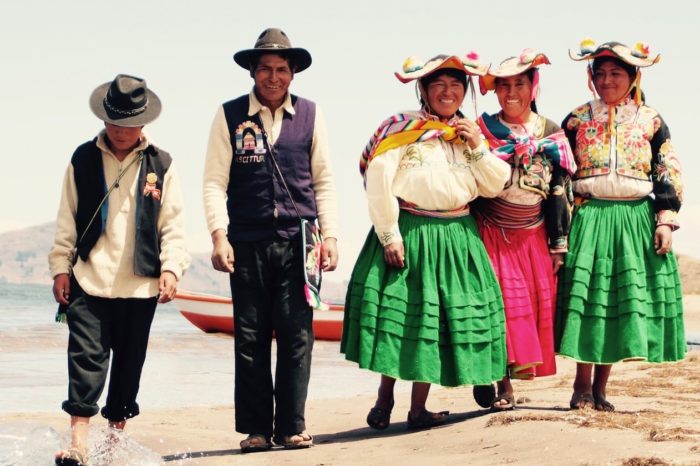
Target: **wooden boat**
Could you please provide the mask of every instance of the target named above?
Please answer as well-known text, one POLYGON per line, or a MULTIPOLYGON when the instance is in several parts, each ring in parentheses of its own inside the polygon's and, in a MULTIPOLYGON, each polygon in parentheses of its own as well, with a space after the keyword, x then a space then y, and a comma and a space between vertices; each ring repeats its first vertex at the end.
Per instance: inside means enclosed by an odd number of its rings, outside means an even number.
MULTIPOLYGON (((233 334, 233 314, 232 299, 228 297, 185 291, 178 291, 173 302, 184 317, 197 327, 208 333, 222 333, 233 334)), ((314 309, 313 328, 316 339, 321 340, 340 341, 342 334, 343 313, 344 305, 328 304, 324 303, 324 309, 314 309)))

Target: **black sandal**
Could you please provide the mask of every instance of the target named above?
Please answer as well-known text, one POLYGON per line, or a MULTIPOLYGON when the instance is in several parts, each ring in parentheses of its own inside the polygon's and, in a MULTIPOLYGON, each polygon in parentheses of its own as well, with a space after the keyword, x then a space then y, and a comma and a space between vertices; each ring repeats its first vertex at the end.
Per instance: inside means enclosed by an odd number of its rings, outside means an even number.
POLYGON ((493 401, 490 407, 492 411, 507 411, 515 409, 515 402, 514 395, 506 393, 505 394, 497 396, 493 401), (504 405, 498 404, 501 401, 505 401, 507 404, 504 405))
POLYGON ((407 428, 410 430, 425 429, 439 426, 445 424, 447 418, 449 414, 449 411, 431 412, 427 410, 423 410, 418 416, 412 418, 410 411, 408 412, 407 423, 407 428))
POLYGON ((492 404, 496 397, 497 393, 496 388, 494 384, 487 385, 473 385, 473 395, 474 399, 479 406, 483 408, 490 408, 492 404))
POLYGON ((383 430, 387 428, 390 424, 390 418, 391 414, 394 404, 393 398, 390 403, 388 408, 383 408, 375 406, 369 412, 366 419, 368 426, 374 429, 379 430, 383 430))

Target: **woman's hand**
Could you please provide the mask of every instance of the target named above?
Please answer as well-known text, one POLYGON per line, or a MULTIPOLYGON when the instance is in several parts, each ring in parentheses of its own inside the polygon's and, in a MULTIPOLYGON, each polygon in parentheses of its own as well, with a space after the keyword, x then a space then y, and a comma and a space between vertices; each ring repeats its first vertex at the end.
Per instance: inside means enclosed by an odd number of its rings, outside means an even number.
POLYGON ((384 258, 386 263, 391 266, 397 268, 403 268, 405 264, 404 261, 404 244, 402 241, 388 244, 389 245, 384 246, 384 258))
POLYGON ((561 267, 563 266, 564 262, 564 258, 565 254, 563 253, 550 253, 551 261, 552 259, 553 274, 556 275, 561 267))
POLYGON ((672 232, 671 228, 667 225, 661 225, 656 228, 654 239, 654 246, 657 254, 662 255, 667 253, 671 251, 672 247, 672 232))
POLYGON ((456 134, 459 136, 462 141, 468 144, 471 149, 476 149, 481 143, 481 133, 477 124, 469 119, 464 118, 457 120, 455 127, 456 134))

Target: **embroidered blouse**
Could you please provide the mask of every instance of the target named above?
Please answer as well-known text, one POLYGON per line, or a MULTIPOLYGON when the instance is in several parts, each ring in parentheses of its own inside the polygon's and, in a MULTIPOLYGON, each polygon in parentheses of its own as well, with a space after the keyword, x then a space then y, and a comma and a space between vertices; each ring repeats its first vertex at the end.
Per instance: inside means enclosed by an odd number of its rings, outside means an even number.
POLYGON ((674 230, 678 228, 677 213, 681 207, 683 190, 679 162, 671 142, 670 131, 661 116, 652 108, 643 104, 638 107, 631 98, 614 107, 613 128, 610 124, 610 107, 600 100, 595 100, 578 107, 567 116, 562 124, 575 154, 578 169, 574 176, 573 188, 575 193, 583 198, 622 199, 639 199, 654 193, 654 209, 657 215, 657 225, 668 225, 674 230))
MULTIPOLYGON (((445 141, 442 137, 418 141, 391 149, 372 159, 365 172, 366 186, 370 217, 377 235, 382 245, 403 241, 398 226, 400 200, 420 210, 433 211, 451 211, 464 207, 478 196, 493 197, 501 191, 509 176, 510 170, 508 164, 491 154, 483 142, 477 149, 472 150, 466 143, 445 141)), ((415 118, 426 118, 418 113, 415 118)))
POLYGON ((488 221, 502 228, 533 228, 545 223, 549 239, 550 252, 556 253, 567 252, 567 238, 570 226, 572 198, 570 176, 576 168, 571 149, 562 130, 553 122, 533 112, 524 124, 511 124, 502 119, 500 114, 491 116, 484 114, 477 120, 494 153, 511 166, 511 176, 504 189, 495 199, 485 199, 475 203, 476 210, 488 221))

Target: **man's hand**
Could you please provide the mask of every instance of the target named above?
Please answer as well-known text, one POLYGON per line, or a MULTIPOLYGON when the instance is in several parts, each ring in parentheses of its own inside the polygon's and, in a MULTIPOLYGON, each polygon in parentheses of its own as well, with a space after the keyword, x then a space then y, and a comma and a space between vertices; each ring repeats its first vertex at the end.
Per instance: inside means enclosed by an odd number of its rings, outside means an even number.
POLYGON ((672 232, 671 228, 667 225, 661 225, 656 228, 654 239, 654 246, 657 254, 662 255, 667 253, 671 251, 672 247, 672 232))
POLYGON ((70 288, 70 279, 68 274, 63 273, 57 275, 54 277, 53 292, 54 297, 56 301, 61 304, 67 305, 69 304, 70 288))
POLYGON ((211 259, 212 265, 215 270, 228 273, 234 273, 234 251, 223 229, 218 229, 212 233, 213 253, 212 251, 211 259))
POLYGON ((385 262, 389 265, 393 267, 399 268, 403 268, 405 264, 404 260, 405 256, 404 245, 403 241, 387 244, 384 248, 384 256, 385 262))
POLYGON ((166 303, 171 301, 175 296, 177 289, 177 279, 174 273, 167 271, 163 271, 160 276, 159 281, 159 294, 158 303, 166 303))
POLYGON ((329 272, 335 270, 337 266, 338 260, 338 256, 337 243, 336 238, 327 238, 324 239, 321 251, 321 267, 324 272, 329 272))

